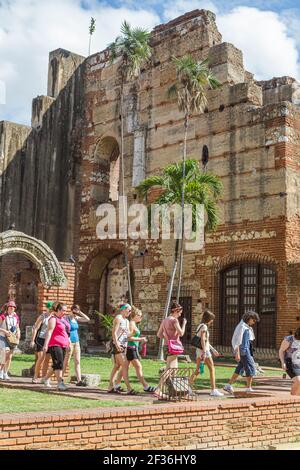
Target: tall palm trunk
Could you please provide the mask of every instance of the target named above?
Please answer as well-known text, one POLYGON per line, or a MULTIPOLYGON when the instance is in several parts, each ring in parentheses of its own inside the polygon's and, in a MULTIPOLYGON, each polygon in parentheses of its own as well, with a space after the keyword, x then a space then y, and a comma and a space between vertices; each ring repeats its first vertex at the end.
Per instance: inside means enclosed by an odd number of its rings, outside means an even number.
MULTIPOLYGON (((124 80, 122 75, 121 92, 120 100, 121 102, 121 150, 120 154, 121 166, 121 195, 125 198, 125 182, 124 159, 124 122, 123 109, 124 95, 123 91, 124 85, 124 80)), ((124 242, 124 250, 125 264, 127 273, 127 277, 129 297, 129 302, 132 306, 133 301, 132 294, 130 274, 130 267, 128 257, 128 240, 127 238, 128 234, 126 233, 125 241, 124 242)), ((123 222, 127 221, 127 215, 125 208, 125 204, 123 204, 123 222)), ((126 223, 126 231, 127 232, 127 222, 126 223)))
MULTIPOLYGON (((174 282, 175 277, 177 268, 178 261, 179 243, 179 239, 176 240, 175 248, 174 261, 173 268, 170 281, 167 297, 164 312, 164 317, 163 319, 167 318, 169 311, 170 304, 174 282)), ((164 338, 160 339, 158 354, 158 360, 164 361, 163 345, 164 347, 164 338)))
POLYGON ((177 297, 177 302, 179 302, 181 286, 182 281, 183 265, 184 241, 184 216, 185 194, 185 183, 186 165, 187 145, 187 136, 189 121, 189 115, 186 110, 184 121, 184 135, 183 156, 182 179, 182 198, 181 203, 182 217, 182 221, 181 240, 180 247, 179 270, 178 284, 177 297))

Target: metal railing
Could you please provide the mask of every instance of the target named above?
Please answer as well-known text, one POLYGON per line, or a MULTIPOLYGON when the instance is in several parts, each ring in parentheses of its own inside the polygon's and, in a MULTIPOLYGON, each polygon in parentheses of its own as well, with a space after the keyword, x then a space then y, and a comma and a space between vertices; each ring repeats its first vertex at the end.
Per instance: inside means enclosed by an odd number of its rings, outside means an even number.
POLYGON ((167 369, 161 374, 159 386, 157 391, 157 395, 160 400, 177 401, 192 401, 197 400, 197 396, 193 388, 192 379, 195 369, 191 368, 171 368, 167 369))

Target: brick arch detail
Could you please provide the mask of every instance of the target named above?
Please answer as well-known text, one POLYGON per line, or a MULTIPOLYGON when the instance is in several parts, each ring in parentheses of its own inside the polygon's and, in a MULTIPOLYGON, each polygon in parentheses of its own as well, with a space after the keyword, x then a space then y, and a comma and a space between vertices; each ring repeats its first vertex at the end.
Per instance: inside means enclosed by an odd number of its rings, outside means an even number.
POLYGON ((255 262, 260 264, 264 264, 272 266, 275 268, 284 267, 285 263, 277 260, 269 256, 258 253, 248 252, 232 255, 227 255, 216 262, 213 267, 215 273, 220 272, 228 266, 232 265, 236 263, 247 262, 255 262))
POLYGON ((0 256, 3 256, 7 254, 18 254, 22 255, 33 262, 36 267, 39 271, 41 280, 43 285, 49 287, 53 285, 60 286, 62 287, 67 285, 67 279, 61 266, 54 253, 47 244, 42 241, 28 235, 24 233, 12 230, 9 230, 0 234, 0 256))
POLYGON ((121 253, 124 251, 124 243, 120 242, 120 240, 101 240, 101 245, 94 248, 86 257, 81 263, 80 271, 80 275, 87 275, 90 265, 94 258, 96 257, 104 251, 106 252, 110 250, 115 251, 121 253))
POLYGON ((110 132, 112 133, 102 135, 98 137, 94 145, 93 154, 93 160, 97 159, 96 158, 97 151, 101 150, 106 143, 110 142, 112 146, 113 147, 111 148, 116 147, 118 148, 118 152, 120 153, 120 149, 119 138, 114 134, 116 133, 110 132))

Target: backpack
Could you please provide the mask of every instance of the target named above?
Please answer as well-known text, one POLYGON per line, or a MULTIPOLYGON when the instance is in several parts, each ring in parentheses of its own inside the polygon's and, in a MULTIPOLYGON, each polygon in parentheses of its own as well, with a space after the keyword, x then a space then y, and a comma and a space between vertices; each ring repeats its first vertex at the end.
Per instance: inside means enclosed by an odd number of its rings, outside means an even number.
POLYGON ((197 330, 195 335, 193 337, 191 341, 191 346, 195 347, 193 348, 201 349, 202 347, 201 341, 201 337, 198 336, 198 332, 199 332, 201 328, 204 324, 200 324, 197 330))
POLYGON ((38 346, 43 346, 43 344, 38 341, 42 338, 39 338, 40 333, 42 329, 45 317, 44 317, 36 333, 34 343, 38 346))

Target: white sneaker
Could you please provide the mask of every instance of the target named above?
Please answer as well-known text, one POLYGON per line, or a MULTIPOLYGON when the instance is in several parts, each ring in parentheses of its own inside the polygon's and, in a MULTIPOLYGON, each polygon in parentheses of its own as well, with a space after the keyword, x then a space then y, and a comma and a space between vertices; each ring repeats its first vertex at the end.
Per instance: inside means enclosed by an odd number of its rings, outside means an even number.
POLYGON ((10 380, 10 378, 7 372, 4 372, 3 375, 3 380, 7 380, 5 381, 10 380))
POLYGON ((224 396, 224 394, 218 390, 216 389, 215 389, 211 391, 210 396, 215 397, 219 397, 224 396))
POLYGON ((67 390, 67 386, 65 385, 63 381, 62 381, 58 384, 57 389, 60 391, 65 391, 67 390))
POLYGON ((246 387, 245 392, 249 393, 254 392, 256 391, 252 388, 247 388, 246 387))
POLYGON ((50 379, 48 379, 43 378, 41 379, 41 383, 42 383, 46 386, 44 387, 48 387, 50 388, 51 386, 50 379))
POLYGON ((234 390, 232 386, 230 384, 226 384, 223 388, 223 390, 231 394, 234 394, 234 390))
POLYGON ((3 376, 4 372, 2 368, 0 371, 0 380, 3 380, 3 376))

